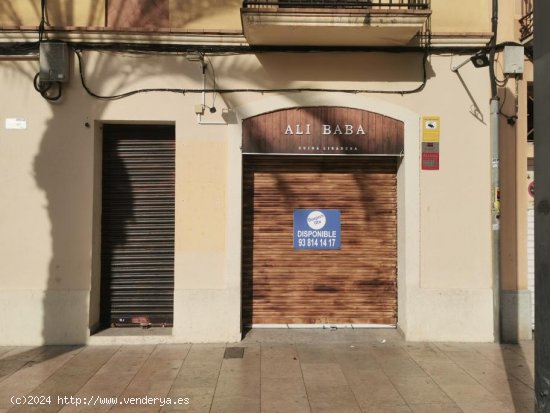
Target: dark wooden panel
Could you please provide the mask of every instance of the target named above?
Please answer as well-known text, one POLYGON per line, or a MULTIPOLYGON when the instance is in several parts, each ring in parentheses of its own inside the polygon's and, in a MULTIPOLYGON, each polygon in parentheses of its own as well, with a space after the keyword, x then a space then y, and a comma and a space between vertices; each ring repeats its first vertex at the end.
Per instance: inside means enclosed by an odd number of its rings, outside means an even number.
POLYGON ((402 155, 404 151, 404 131, 403 122, 378 114, 357 109, 341 107, 304 107, 281 110, 257 116, 243 120, 243 152, 249 154, 344 154, 393 155, 402 155))
POLYGON ((101 309, 103 324, 172 324, 173 316, 175 201, 175 143, 173 126, 104 125, 102 210, 101 309))
POLYGON ((243 180, 244 195, 243 210, 243 324, 336 323, 394 324, 397 320, 397 209, 396 182, 397 158, 291 156, 245 156, 243 180), (293 245, 293 210, 302 209, 339 209, 341 213, 341 250, 294 250, 293 245))

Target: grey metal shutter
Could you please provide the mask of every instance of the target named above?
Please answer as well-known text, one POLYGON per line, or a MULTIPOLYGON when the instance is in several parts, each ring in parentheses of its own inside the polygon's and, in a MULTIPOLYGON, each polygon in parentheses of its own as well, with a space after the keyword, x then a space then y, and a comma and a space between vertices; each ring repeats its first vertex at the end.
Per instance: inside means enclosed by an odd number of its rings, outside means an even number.
POLYGON ((171 325, 173 320, 175 202, 175 131, 173 126, 159 125, 104 125, 103 153, 101 279, 101 317, 103 325, 171 325))

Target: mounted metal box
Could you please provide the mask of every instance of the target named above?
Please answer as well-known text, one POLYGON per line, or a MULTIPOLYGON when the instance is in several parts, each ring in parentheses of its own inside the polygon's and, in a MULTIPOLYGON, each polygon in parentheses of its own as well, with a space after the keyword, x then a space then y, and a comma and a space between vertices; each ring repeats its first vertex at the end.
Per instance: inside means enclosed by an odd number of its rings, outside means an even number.
POLYGON ((40 68, 39 79, 42 82, 67 82, 69 79, 69 49, 67 44, 59 42, 40 42, 39 57, 40 68))
POLYGON ((505 46, 504 51, 504 68, 503 72, 506 74, 522 74, 524 71, 524 46, 505 46))

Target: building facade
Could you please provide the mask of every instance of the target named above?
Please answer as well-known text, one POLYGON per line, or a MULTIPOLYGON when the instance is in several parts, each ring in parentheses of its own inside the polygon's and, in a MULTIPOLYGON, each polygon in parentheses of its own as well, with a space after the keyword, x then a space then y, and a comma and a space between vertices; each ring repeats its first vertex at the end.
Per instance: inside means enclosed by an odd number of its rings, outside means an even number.
MULTIPOLYGON (((527 338, 532 324, 527 272, 527 198, 524 190, 527 167, 527 132, 528 58, 523 75, 499 71, 502 203, 500 287, 493 279, 491 206, 498 197, 491 189, 490 80, 488 67, 476 68, 468 59, 481 52, 485 57, 492 34, 492 1, 464 0, 459 7, 444 0, 386 2, 274 1, 222 0, 203 2, 130 0, 4 1, 0 6, 0 117, 0 163, 2 183, 0 250, 0 322, 3 332, 0 344, 140 342, 238 342, 247 327, 398 327, 408 340, 459 341, 493 341, 499 325, 507 339, 527 338), (165 326, 135 338, 130 328, 115 338, 97 332, 125 326, 165 326), (501 300, 494 300, 494 289, 502 288, 501 300)), ((518 43, 522 2, 500 5, 498 42, 518 43)), ((504 59, 503 45, 497 48, 496 61, 504 59)))

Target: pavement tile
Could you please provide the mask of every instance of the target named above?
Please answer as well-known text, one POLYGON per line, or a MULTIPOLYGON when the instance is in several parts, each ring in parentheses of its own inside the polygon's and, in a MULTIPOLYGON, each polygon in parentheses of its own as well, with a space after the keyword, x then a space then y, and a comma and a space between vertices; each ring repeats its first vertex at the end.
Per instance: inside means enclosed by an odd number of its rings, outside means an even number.
MULTIPOLYGON (((419 366, 430 376, 435 378, 435 377, 460 376, 466 376, 470 377, 472 376, 460 368, 457 364, 451 361, 440 361, 434 362, 430 361, 428 362, 419 362, 419 366)), ((460 377, 457 378, 460 379, 460 377)))
POLYGON ((407 343, 393 330, 326 330, 254 331, 240 344, 172 344, 135 346, 49 347, 0 347, 0 413, 8 412, 99 412, 104 411, 141 413, 156 412, 315 413, 319 412, 342 413, 350 412, 386 413, 468 412, 483 413, 534 412, 533 371, 533 342, 526 342, 519 345, 501 345, 490 343, 407 343), (12 393, 50 395, 57 403, 57 396, 91 397, 104 395, 150 397, 188 398, 188 404, 160 406, 160 399, 148 404, 95 407, 62 405, 42 406, 13 406, 5 400, 12 393), (243 359, 223 359, 226 346, 245 348, 243 359))
POLYGON ((353 392, 350 387, 346 378, 339 365, 335 363, 321 363, 317 364, 302 364, 303 375, 309 401, 312 412, 360 412, 360 408, 353 392))
POLYGON ((337 386, 322 389, 318 388, 314 389, 308 389, 308 397, 312 413, 332 413, 336 412, 341 413, 361 413, 361 410, 353 394, 348 386, 337 386))
MULTIPOLYGON (((210 412, 213 398, 214 390, 209 388, 205 388, 203 389, 196 389, 190 390, 181 398, 189 400, 181 404, 168 404, 161 406, 160 413, 172 413, 176 412, 197 413, 206 413, 210 412)), ((175 399, 180 399, 177 397, 172 397, 175 399)))
POLYGON ((191 344, 161 344, 157 345, 152 355, 156 359, 162 359, 181 360, 185 359, 189 352, 191 348, 191 344))
POLYGON ((532 397, 530 401, 526 402, 513 403, 516 409, 516 410, 520 412, 531 413, 535 411, 535 407, 536 405, 535 401, 535 397, 532 397))
POLYGON ((3 356, 3 355, 13 350, 14 348, 15 347, 7 346, 0 346, 0 360, 3 356))
POLYGON ((498 401, 495 397, 482 386, 476 383, 477 384, 449 384, 441 385, 441 387, 445 392, 450 397, 458 404, 461 402, 467 403, 476 402, 487 402, 498 401))
POLYGON ((342 386, 347 386, 348 383, 340 366, 336 363, 331 363, 309 364, 301 363, 304 381, 308 389, 333 387, 342 386))
MULTIPOLYGON (((112 403, 101 404, 122 394, 122 393, 153 351, 155 346, 133 346, 129 347, 121 347, 90 379, 74 396, 86 399, 86 403, 92 400, 94 412, 107 412, 113 407, 112 403)), ((84 404, 80 406, 68 405, 61 409, 61 413, 70 413, 90 411, 90 407, 84 404)))
POLYGON ((409 404, 433 403, 448 404, 452 404, 452 402, 447 394, 445 394, 437 384, 429 377, 406 376, 402 377, 392 378, 391 381, 405 401, 409 404))
POLYGON ((518 412, 514 406, 500 401, 481 401, 473 402, 461 402, 457 403, 464 413, 523 413, 525 412, 518 412))
POLYGON ((438 385, 442 387, 447 386, 462 385, 467 386, 475 386, 480 384, 475 378, 461 370, 455 368, 454 373, 446 369, 444 372, 437 371, 436 373, 429 375, 438 385))
POLYGON ((367 371, 380 372, 381 368, 378 362, 369 349, 345 346, 347 347, 334 352, 335 361, 344 369, 367 371))
POLYGON ((309 413, 310 409, 305 385, 301 377, 295 378, 266 378, 262 377, 261 382, 261 413, 309 413))
POLYGON ((373 405, 365 408, 361 407, 363 412, 372 413, 411 413, 412 411, 410 407, 406 405, 395 405, 391 404, 389 405, 373 405))
MULTIPOLYGON (((189 350, 190 345, 171 345, 167 346, 157 346, 154 351, 142 366, 124 391, 121 396, 128 398, 134 397, 139 398, 144 396, 162 399, 166 398, 189 350)), ((160 401, 155 401, 151 404, 127 405, 122 405, 114 406, 111 412, 116 413, 123 413, 127 412, 138 413, 145 413, 151 411, 158 411, 160 407, 160 401)))
POLYGON ((370 371, 365 372, 349 370, 345 372, 349 384, 362 410, 367 410, 372 409, 374 405, 378 407, 383 406, 386 408, 406 405, 406 403, 390 380, 382 373, 373 375, 370 371))
POLYGON ((410 359, 401 358, 403 359, 396 359, 389 361, 379 361, 380 366, 386 375, 391 378, 406 377, 428 377, 427 373, 415 362, 410 359))
POLYGON ((335 355, 333 351, 332 345, 327 344, 319 345, 318 344, 312 345, 305 345, 301 344, 296 346, 296 347, 300 361, 303 364, 313 363, 317 364, 324 363, 335 363, 336 359, 335 355))
POLYGON ((53 347, 48 349, 50 357, 41 362, 35 361, 27 363, 25 366, 12 374, 3 381, 0 386, 0 409, 7 409, 13 407, 10 400, 11 396, 24 396, 29 394, 45 380, 82 350, 81 348, 74 349, 67 351, 67 348, 61 348, 53 347))
POLYGON ((101 347, 86 347, 33 390, 33 395, 44 395, 51 396, 53 402, 48 405, 33 406, 25 405, 20 405, 10 409, 10 413, 24 413, 38 411, 41 413, 58 412, 62 406, 57 401, 61 398, 74 396, 83 385, 89 381, 114 354, 118 351, 119 347, 113 346, 103 346, 101 347))
POLYGON ((189 398, 190 402, 189 405, 176 405, 164 406, 161 410, 162 413, 174 412, 209 412, 211 407, 223 360, 223 355, 226 347, 222 345, 193 345, 187 354, 167 396, 173 398, 189 398))
POLYGON ((261 354, 261 376, 263 381, 266 378, 302 378, 302 373, 300 365, 300 361, 298 358, 298 354, 295 348, 291 346, 279 346, 275 347, 271 346, 262 347, 261 354))
POLYGON ((231 396, 215 397, 212 405, 211 412, 214 413, 251 413, 260 412, 260 399, 255 397, 249 397, 240 395, 242 396, 231 396))
POLYGON ((410 406, 413 413, 462 413, 463 411, 455 404, 428 403, 424 403, 420 404, 414 404, 410 406))
MULTIPOLYGON (((24 367, 39 363, 49 358, 52 351, 52 347, 15 347, 4 354, 0 360, 0 383, 12 374, 24 367)), ((59 348, 64 348, 60 346, 59 348)))
POLYGON ((488 377, 477 379, 480 384, 498 399, 502 398, 506 399, 510 398, 512 394, 527 397, 530 395, 534 394, 534 389, 513 378, 500 377, 496 378, 488 377))
POLYGON ((261 353, 259 347, 246 348, 242 359, 224 359, 222 363, 219 376, 215 390, 212 406, 212 412, 260 412, 261 386, 260 361, 261 353))

